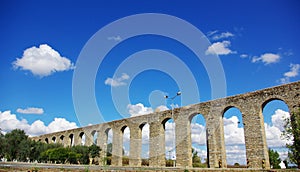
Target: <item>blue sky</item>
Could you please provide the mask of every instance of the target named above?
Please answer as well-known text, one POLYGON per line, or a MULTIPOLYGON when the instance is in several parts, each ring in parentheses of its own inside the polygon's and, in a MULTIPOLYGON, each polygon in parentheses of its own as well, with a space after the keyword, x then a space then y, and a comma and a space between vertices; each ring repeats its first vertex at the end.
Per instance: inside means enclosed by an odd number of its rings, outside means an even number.
MULTIPOLYGON (((1 84, 0 95, 0 111, 2 115, 2 130, 9 131, 14 125, 7 126, 4 122, 4 117, 13 120, 33 135, 79 126, 88 124, 79 120, 73 104, 72 89, 73 74, 78 66, 77 61, 85 45, 95 33, 116 20, 132 15, 147 13, 162 13, 182 19, 199 29, 211 44, 207 46, 206 53, 218 58, 223 68, 226 81, 225 96, 244 93, 299 80, 300 62, 299 58, 300 20, 299 2, 295 0, 255 1, 215 1, 148 1, 111 1, 107 2, 97 1, 30 1, 0 1, 0 19, 1 23, 0 32, 0 80, 1 84), (36 131, 30 126, 34 124, 48 127, 41 131, 36 131), (42 58, 57 56, 57 60, 43 61, 37 62, 42 58), (43 56, 44 52, 51 53, 43 56), (51 125, 56 129, 49 129, 51 125), (29 58, 33 54, 34 58, 29 58)), ((180 42, 166 37, 155 35, 141 35, 124 40, 118 33, 107 36, 107 42, 113 42, 118 43, 105 57, 98 69, 95 80, 95 97, 104 121, 109 121, 153 111, 159 106, 170 108, 171 101, 166 102, 163 98, 164 94, 174 95, 179 90, 178 81, 163 71, 155 70, 140 71, 134 78, 127 72, 116 74, 117 68, 130 56, 143 50, 156 49, 171 53, 184 63, 194 76, 200 96, 199 103, 213 98, 210 79, 205 66, 187 46, 180 42), (129 88, 128 93, 130 104, 122 104, 121 111, 116 106, 112 94, 125 86, 129 88)), ((289 110, 282 104, 270 106, 265 114, 265 123, 272 125, 272 117, 277 109, 289 110)), ((173 103, 180 106, 186 105, 181 98, 176 98, 173 103)), ((176 67, 175 60, 162 64, 171 68, 176 67)), ((182 88, 183 97, 189 93, 188 88, 182 88)), ((92 117, 88 123, 99 123, 92 117)), ((90 116, 95 112, 90 110, 90 116)), ((100 51, 102 45, 98 45, 100 51)))

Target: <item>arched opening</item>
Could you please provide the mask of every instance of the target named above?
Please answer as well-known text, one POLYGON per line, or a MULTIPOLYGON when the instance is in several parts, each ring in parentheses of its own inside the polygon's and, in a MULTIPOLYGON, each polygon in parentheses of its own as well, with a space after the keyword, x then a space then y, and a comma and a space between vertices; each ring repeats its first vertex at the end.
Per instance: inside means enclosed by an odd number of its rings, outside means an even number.
POLYGON ((192 158, 192 163, 193 167, 208 167, 207 141, 206 124, 205 118, 200 114, 195 114, 190 117, 191 136, 192 158))
MULTIPOLYGON (((288 149, 286 148, 286 144, 291 142, 282 137, 282 132, 284 131, 285 119, 289 119, 290 117, 289 109, 287 105, 284 101, 277 99, 271 99, 269 100, 268 100, 262 104, 262 110, 264 121, 264 125, 266 137, 266 140, 269 151, 268 153, 273 153, 277 152, 281 161, 287 160, 288 156, 288 149)), ((270 164, 271 168, 279 168, 278 163, 274 164, 272 163, 270 164)), ((284 163, 280 163, 283 169, 285 167, 284 163)))
POLYGON ((54 135, 52 138, 52 143, 56 143, 56 137, 54 135))
POLYGON ((106 165, 111 165, 112 149, 113 149, 112 144, 113 132, 111 128, 108 128, 108 130, 107 128, 105 132, 106 134, 107 145, 106 150, 106 165))
POLYGON ((92 133, 93 143, 93 144, 97 145, 98 135, 98 131, 94 130, 95 131, 92 131, 91 135, 92 133))
POLYGON ((60 143, 63 144, 64 144, 64 135, 61 135, 59 139, 60 139, 60 143))
POLYGON ((142 160, 141 165, 144 166, 149 166, 149 124, 147 123, 143 123, 145 124, 140 125, 140 128, 142 132, 142 142, 141 155, 140 155, 142 160))
POLYGON ((49 142, 48 138, 45 138, 45 143, 49 144, 49 142))
POLYGON ((86 134, 83 132, 82 131, 79 135, 80 139, 81 137, 81 142, 80 142, 82 146, 83 144, 83 147, 86 143, 86 134))
POLYGON ((168 118, 164 120, 163 123, 162 122, 165 132, 165 150, 166 166, 169 167, 175 167, 176 165, 176 154, 175 131, 175 123, 173 119, 172 118, 168 118))
POLYGON ((69 141, 70 141, 68 146, 74 146, 74 134, 70 134, 69 137, 69 141))
POLYGON ((121 130, 123 134, 123 149, 122 156, 123 154, 122 162, 123 167, 124 165, 129 165, 129 159, 130 143, 130 131, 129 127, 125 126, 121 128, 121 130))
POLYGON ((240 110, 238 108, 234 107, 227 107, 224 111, 223 115, 224 139, 225 143, 226 155, 227 166, 228 168, 237 167, 242 168, 246 168, 247 163, 246 156, 245 140, 244 131, 244 127, 242 119, 242 114, 240 110))

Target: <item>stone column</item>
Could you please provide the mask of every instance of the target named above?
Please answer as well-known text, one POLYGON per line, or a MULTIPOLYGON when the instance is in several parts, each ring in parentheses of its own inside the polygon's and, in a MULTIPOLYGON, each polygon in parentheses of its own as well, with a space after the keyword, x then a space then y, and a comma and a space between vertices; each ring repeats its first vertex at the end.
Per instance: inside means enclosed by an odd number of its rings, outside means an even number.
POLYGON ((181 167, 192 167, 192 156, 191 137, 191 128, 189 119, 184 116, 177 116, 179 117, 175 120, 176 144, 176 166, 181 167))
POLYGON ((93 143, 93 136, 90 132, 86 132, 85 135, 85 146, 91 146, 93 143))
POLYGON ((219 111, 216 117, 215 121, 215 125, 220 127, 215 127, 215 132, 216 140, 215 138, 216 144, 216 150, 218 161, 218 168, 225 168, 227 167, 226 156, 225 142, 224 133, 223 114, 222 116, 221 112, 223 111, 219 111))
POLYGON ((74 135, 74 146, 82 145, 81 144, 81 139, 80 135, 79 135, 81 131, 77 132, 75 132, 74 135))
POLYGON ((224 136, 224 129, 222 115, 222 111, 221 109, 217 107, 212 107, 215 109, 212 109, 208 116, 206 123, 207 133, 206 132, 207 138, 208 160, 208 164, 209 168, 226 168, 227 164, 226 159, 226 154, 224 136))
POLYGON ((141 158, 142 140, 142 133, 141 129, 137 124, 136 126, 132 126, 130 129, 130 148, 129 161, 129 165, 132 166, 141 166, 141 158))
POLYGON ((208 158, 208 167, 211 168, 218 168, 218 160, 216 146, 216 142, 215 127, 216 127, 213 120, 214 119, 208 118, 207 122, 206 120, 207 136, 207 150, 208 158))
POLYGON ((97 140, 98 138, 97 142, 101 149, 99 157, 100 157, 100 161, 99 164, 100 166, 104 165, 102 166, 106 165, 106 159, 105 159, 107 155, 107 145, 108 133, 105 131, 101 131, 97 134, 99 134, 97 140))
POLYGON ((149 149, 150 153, 149 162, 149 166, 157 167, 161 166, 165 166, 165 133, 163 125, 160 121, 156 121, 158 122, 153 122, 149 124, 150 126, 150 142, 149 149))
MULTIPOLYGON (((264 124, 264 120, 262 114, 262 110, 259 105, 255 106, 248 106, 243 108, 242 111, 244 126, 245 141, 246 149, 247 161, 248 159, 249 165, 248 163, 249 168, 261 168, 270 169, 270 165, 269 160, 267 143, 266 142, 266 138, 264 124)), ((253 104, 253 102, 250 103, 253 104)))
POLYGON ((122 166, 122 155, 123 151, 122 153, 123 147, 123 134, 121 130, 116 128, 111 128, 113 129, 113 133, 112 150, 112 161, 111 159, 112 166, 122 166))

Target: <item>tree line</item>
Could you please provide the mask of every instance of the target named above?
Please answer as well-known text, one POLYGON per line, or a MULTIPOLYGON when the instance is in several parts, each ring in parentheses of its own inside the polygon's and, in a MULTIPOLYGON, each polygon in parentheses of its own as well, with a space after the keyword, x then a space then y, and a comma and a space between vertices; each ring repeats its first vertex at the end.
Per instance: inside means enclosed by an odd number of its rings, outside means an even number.
POLYGON ((99 156, 99 152, 101 151, 100 147, 95 145, 87 146, 79 146, 65 147, 61 144, 54 143, 48 144, 37 141, 32 140, 28 137, 24 131, 19 129, 16 129, 4 135, 0 131, 0 159, 6 159, 7 161, 32 162, 36 161, 39 162, 63 163, 78 164, 89 164, 92 159, 99 156))

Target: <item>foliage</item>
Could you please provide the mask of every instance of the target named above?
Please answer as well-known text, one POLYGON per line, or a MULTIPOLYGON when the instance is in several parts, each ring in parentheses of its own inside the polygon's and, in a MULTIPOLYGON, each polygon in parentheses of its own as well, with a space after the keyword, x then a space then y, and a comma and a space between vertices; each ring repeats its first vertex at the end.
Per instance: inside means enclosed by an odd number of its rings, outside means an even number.
POLYGON ((94 144, 92 145, 88 148, 90 153, 90 155, 93 159, 94 158, 99 156, 99 152, 101 151, 100 147, 94 144))
POLYGON ((289 118, 285 119, 285 129, 283 133, 283 135, 287 140, 291 140, 292 142, 291 144, 287 144, 287 148, 289 149, 289 153, 288 156, 291 162, 296 163, 299 169, 300 167, 300 107, 297 112, 293 112, 290 117, 290 120, 289 118))
POLYGON ((208 167, 207 166, 207 165, 206 163, 202 163, 201 160, 202 159, 198 156, 198 152, 193 148, 192 149, 192 163, 193 167, 204 168, 208 167))
POLYGON ((43 143, 39 141, 38 142, 30 139, 23 130, 15 129, 5 135, 3 135, 0 130, 0 158, 5 157, 10 161, 15 160, 26 162, 24 161, 33 161, 37 160, 39 162, 47 162, 49 161, 57 163, 85 164, 89 164, 89 157, 94 158, 98 156, 101 150, 99 146, 93 145, 89 147, 85 146, 62 147, 64 145, 54 143, 50 144, 43 143))
POLYGON ((30 145, 30 140, 23 130, 15 129, 17 130, 12 130, 11 132, 6 134, 4 137, 5 139, 4 144, 6 149, 5 150, 5 156, 8 160, 12 161, 10 160, 26 161, 27 157, 31 156, 30 155, 30 148, 27 146, 30 145))
POLYGON ((4 154, 5 142, 4 143, 5 139, 4 136, 1 131, 1 127, 0 129, 0 159, 4 157, 4 154))
POLYGON ((109 143, 107 146, 107 155, 108 157, 112 156, 112 143, 109 143))
POLYGON ((279 164, 280 164, 281 160, 279 157, 279 156, 278 152, 271 149, 268 150, 269 156, 270 166, 274 169, 279 169, 281 168, 279 164))

